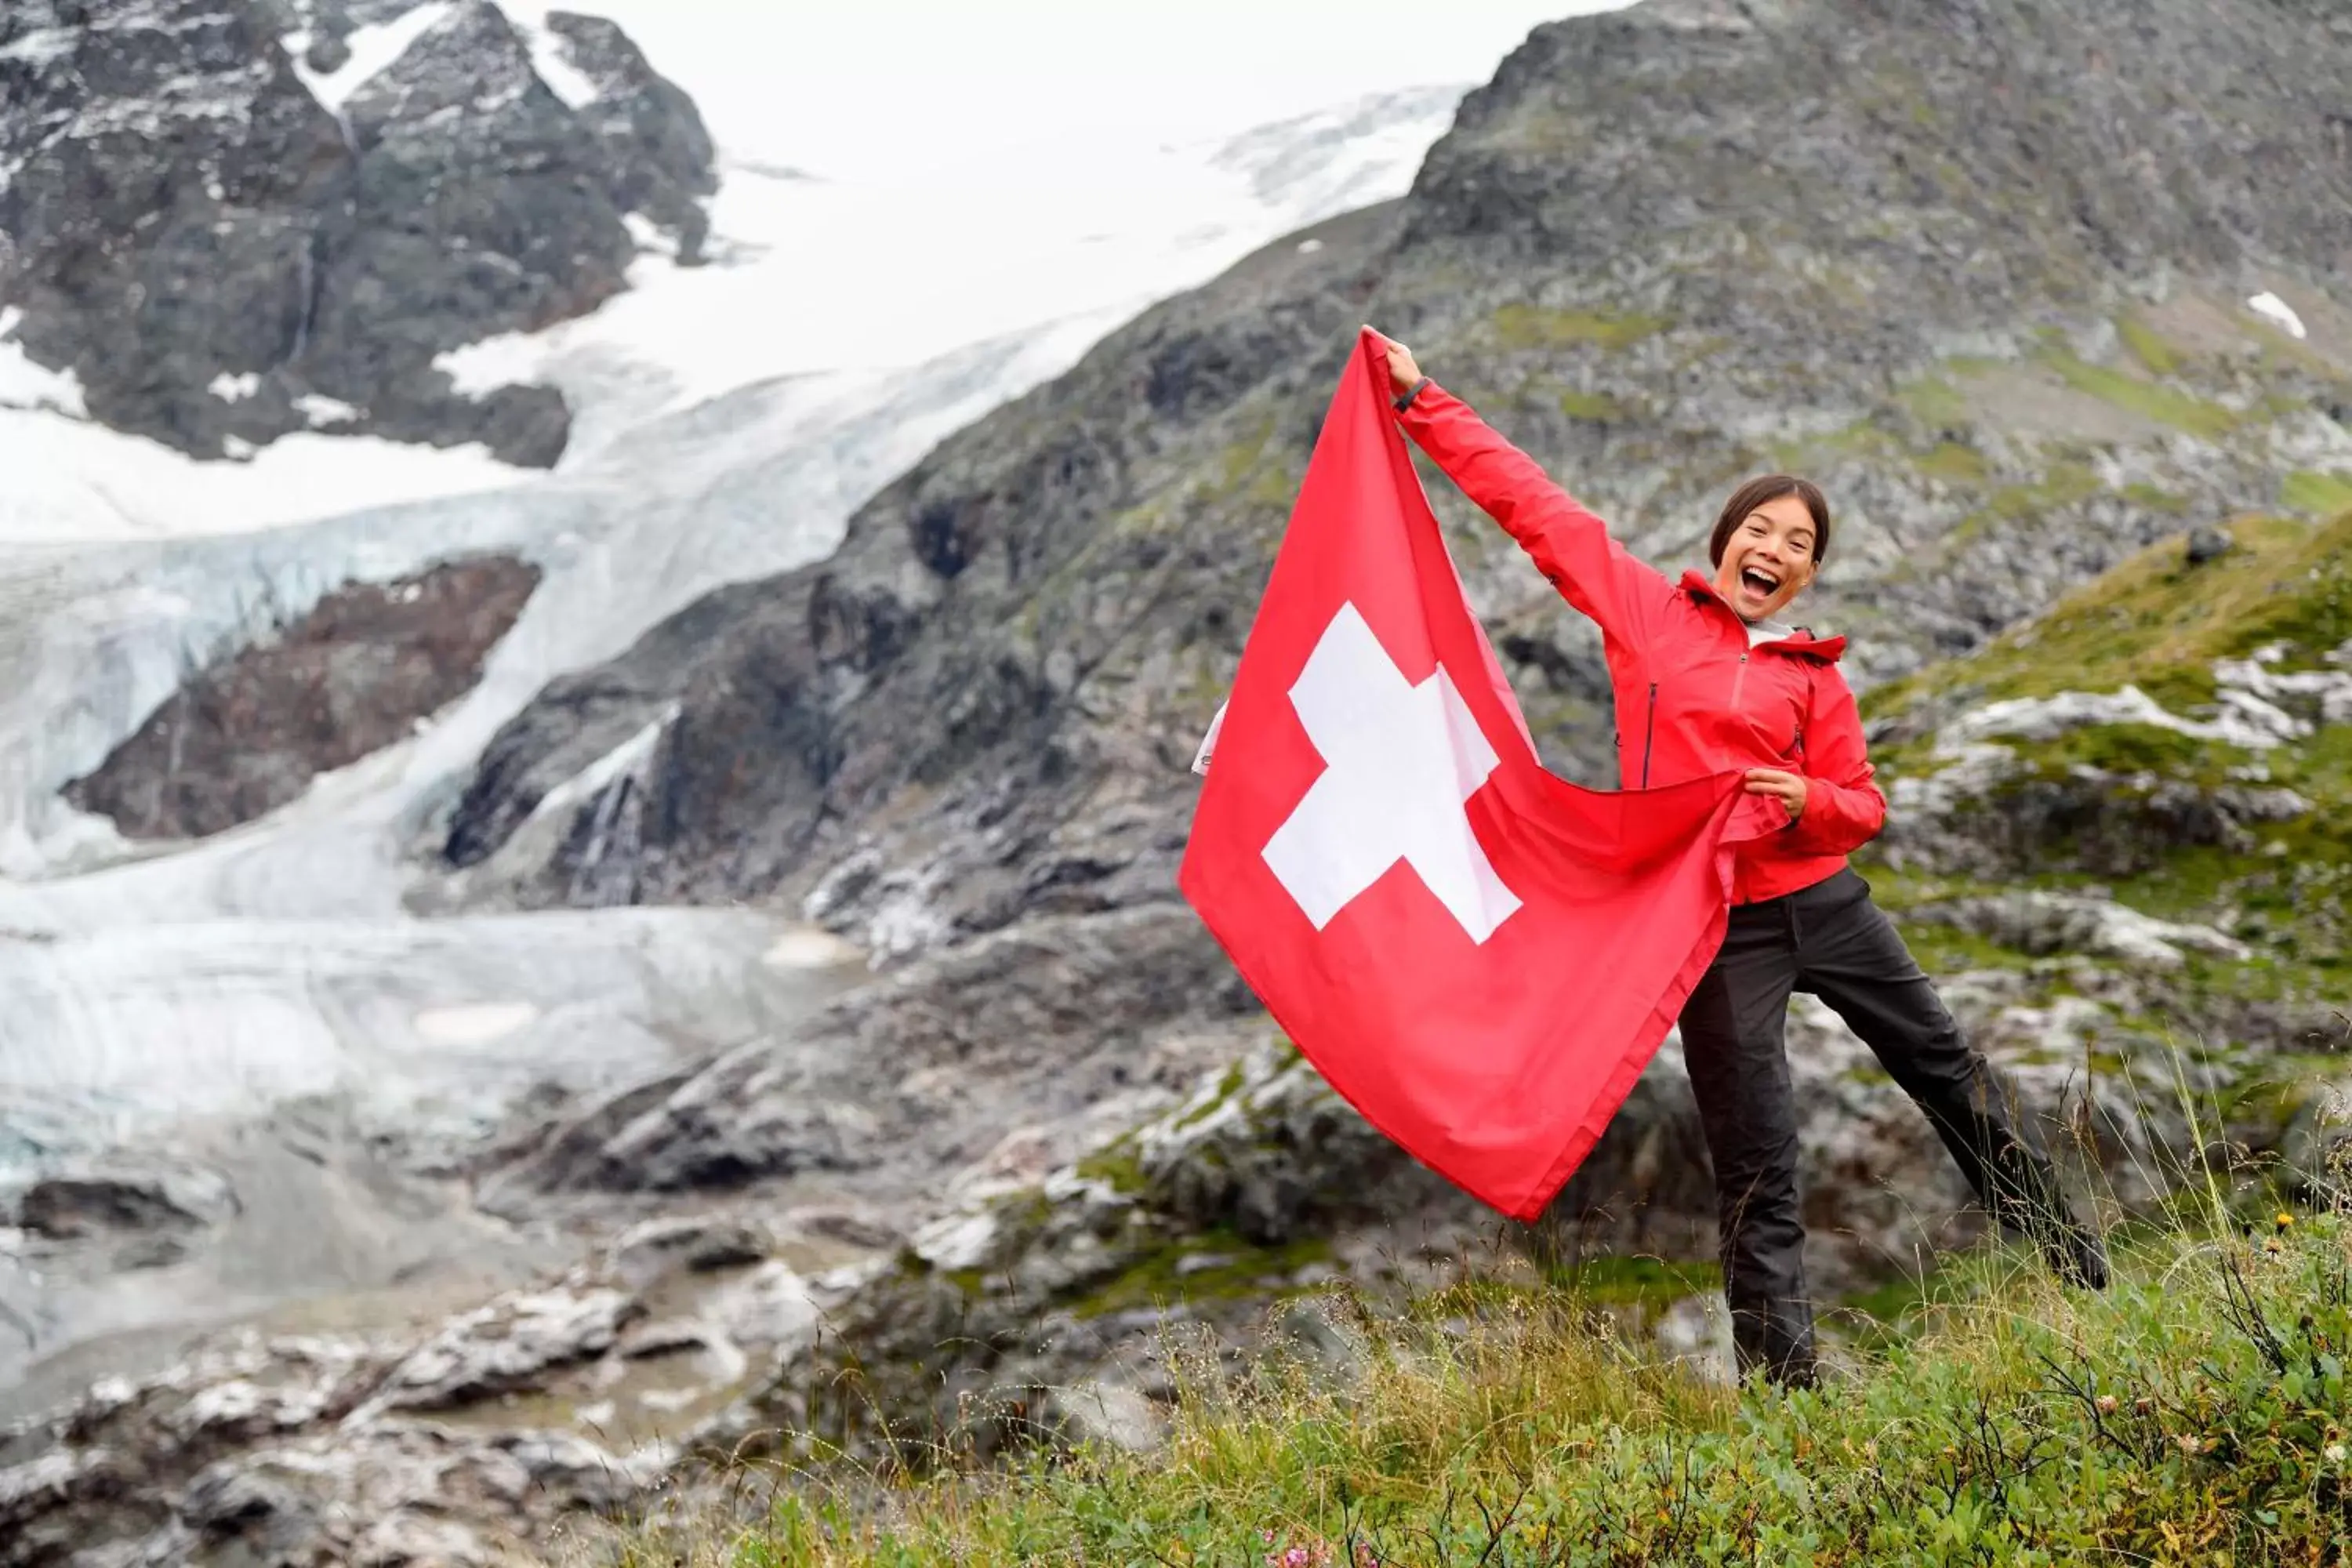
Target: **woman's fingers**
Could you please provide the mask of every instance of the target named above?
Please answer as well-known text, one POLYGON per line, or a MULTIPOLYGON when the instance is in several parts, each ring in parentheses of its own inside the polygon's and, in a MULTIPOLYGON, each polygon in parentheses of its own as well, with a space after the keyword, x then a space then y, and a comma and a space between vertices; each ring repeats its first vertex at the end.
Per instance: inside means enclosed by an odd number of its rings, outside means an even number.
POLYGON ((1405 345, 1387 337, 1367 323, 1363 329, 1381 344, 1384 352, 1385 361, 1394 389, 1401 393, 1421 378, 1420 370, 1410 351, 1405 345))

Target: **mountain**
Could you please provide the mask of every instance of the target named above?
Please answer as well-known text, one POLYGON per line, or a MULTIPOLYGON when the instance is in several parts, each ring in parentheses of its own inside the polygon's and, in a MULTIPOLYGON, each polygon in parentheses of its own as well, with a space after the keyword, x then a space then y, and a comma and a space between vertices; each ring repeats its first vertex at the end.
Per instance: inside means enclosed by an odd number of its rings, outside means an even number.
MULTIPOLYGON (((573 816, 636 821, 635 860, 593 868, 595 884, 646 900, 800 897, 857 858, 870 886, 938 888, 926 908, 940 932, 989 930, 1024 915, 1168 899, 1188 785, 1179 766, 1230 673, 1328 383, 1355 321, 1374 319, 1662 561, 1691 556, 1721 494, 1740 473, 1792 465, 1820 477, 1840 503, 1839 542, 1813 611, 1853 637, 1864 684, 1967 648, 2183 521, 2281 505, 2299 473, 2347 465, 2342 265, 2352 220, 2330 82, 2350 25, 2294 5, 2256 5, 2223 30, 2200 5, 2147 7, 2127 30, 2072 5, 1736 6, 1664 1, 1542 31, 1468 101, 1407 199, 1283 241, 1202 292, 1148 313, 1060 381, 957 436, 862 510, 833 559, 697 607, 622 658, 556 683, 492 745, 451 826, 449 862, 494 868, 524 902, 560 901, 588 870, 577 831, 549 857, 502 862, 499 849, 551 788, 651 724, 661 742, 573 816), (2298 337, 2245 306, 2258 292, 2293 307, 2298 337)), ((1610 755, 1597 650, 1521 563, 1454 507, 1463 566, 1556 756, 1590 776, 1610 755)))
POLYGON ((690 99, 659 76, 611 22, 560 12, 533 37, 488 0, 245 0, 166 5, 133 0, 26 0, 0 18, 0 291, 16 342, 35 364, 70 375, 80 413, 200 458, 242 457, 288 433, 322 429, 446 446, 480 442, 507 462, 549 467, 564 449, 570 415, 552 386, 511 386, 478 399, 458 394, 435 358, 488 337, 583 315, 626 287, 630 264, 650 244, 692 259, 707 226, 697 199, 715 190, 714 150, 690 99))
MULTIPOLYGON (((262 1328, 92 1390, 0 1447, 0 1562, 53 1563, 94 1544, 160 1559, 476 1557, 674 1486, 690 1449, 823 1437, 877 1459, 932 1440, 1145 1442, 1180 1380, 1158 1349, 1183 1323, 1246 1343, 1272 1301, 1335 1282, 1403 1294, 1466 1274, 1584 1279, 1642 1343, 1717 1365, 1705 1263, 1713 1211, 1695 1118, 1672 1042, 1544 1226, 1504 1228, 1402 1159, 1298 1066, 1173 893, 1195 741, 1228 683, 1330 386, 1360 321, 1382 325, 1663 563, 1687 560, 1737 477, 1785 465, 1823 480, 1841 518, 1812 618, 1846 634, 1899 816, 1866 868, 1971 1031, 2061 1128, 2107 1208, 2147 1202, 2184 1150, 2224 1143, 2247 1187, 2303 1180, 2330 1154, 2343 912, 2343 523, 2352 458, 2352 174, 2339 105, 2352 24, 2309 0, 2159 0, 2124 15, 2084 0, 1660 0, 1538 30, 1462 109, 1406 195, 1297 231, 1106 338, 1073 367, 940 441, 856 510, 832 554, 712 591, 627 597, 642 637, 598 653, 555 605, 612 606, 680 520, 616 478, 677 468, 674 448, 647 439, 546 498, 408 519, 404 552, 352 549, 330 529, 280 549, 394 579, 507 539, 548 572, 464 708, 432 723, 396 789, 362 763, 252 824, 33 902, 58 952, 169 875, 205 879, 205 898, 286 898, 323 847, 372 900, 393 886, 467 958, 507 965, 546 1016, 493 1047, 530 1058, 578 987, 635 983, 664 1002, 639 1026, 680 1042, 652 1068, 501 1100, 491 1134, 413 1139, 490 1215, 570 1263, 388 1328, 262 1328), (726 1011, 633 946, 801 952, 800 913, 862 949, 879 973, 799 1014, 757 990, 726 1011), (567 526, 604 528, 587 564, 546 542, 567 526), (371 858, 389 838, 414 852, 398 883, 371 858)), ((1822 1289, 1857 1293, 1979 1228, 1928 1128, 1835 1017, 1801 1003, 1790 1031, 1822 1289)), ((1516 552, 1432 475, 1450 542, 1548 754, 1564 773, 1605 779, 1612 735, 1597 647, 1516 552)), ((97 1168, 12 1198, 44 1259, 203 1258, 234 1222, 184 1173, 97 1168)), ((152 802, 172 724, 125 700, 19 774, 23 787, 152 802)), ((726 472, 725 510, 831 541, 830 495, 783 465, 726 472)), ((709 458, 788 423, 772 388, 678 416, 661 435, 709 458)), ((267 689, 280 667, 226 654, 193 673, 195 696, 267 689)), ((188 589, 230 557, 194 550, 113 565, 188 589)), ((425 993, 334 973, 335 986, 384 1008, 425 993)), ((206 750, 232 797, 245 735, 206 750)))

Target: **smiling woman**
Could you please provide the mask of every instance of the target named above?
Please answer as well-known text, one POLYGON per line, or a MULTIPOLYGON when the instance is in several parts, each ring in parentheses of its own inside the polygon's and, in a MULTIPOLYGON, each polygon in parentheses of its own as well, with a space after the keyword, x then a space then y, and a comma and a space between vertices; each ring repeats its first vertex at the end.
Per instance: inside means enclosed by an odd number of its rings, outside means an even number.
POLYGON ((1679 1019, 1684 1052, 1714 1168, 1724 1274, 1740 1371, 1803 1385, 1816 1378, 1811 1306, 1804 1284, 1795 1107, 1784 1037, 1788 1002, 1800 990, 1828 1003, 1915 1100, 1990 1210, 2034 1237, 2054 1271, 2072 1283, 2102 1288, 2106 1271, 2100 1243, 2072 1218, 2047 1153, 1987 1061, 1969 1042, 1846 858, 1881 830, 1887 805, 1874 781, 1856 705, 1836 667, 1845 644, 1776 619, 1813 580, 1831 540, 1830 506, 1816 486, 1785 474, 1750 479, 1729 497, 1709 540, 1713 578, 1691 572, 1675 582, 1634 557, 1538 466, 1426 377, 1403 344, 1388 343, 1388 368, 1402 427, 1466 494, 1513 535, 1567 600, 1601 626, 1617 709, 1622 785, 1643 790, 1740 770, 1758 810, 1775 814, 1735 849, 1733 902, 1723 943, 1679 1019))

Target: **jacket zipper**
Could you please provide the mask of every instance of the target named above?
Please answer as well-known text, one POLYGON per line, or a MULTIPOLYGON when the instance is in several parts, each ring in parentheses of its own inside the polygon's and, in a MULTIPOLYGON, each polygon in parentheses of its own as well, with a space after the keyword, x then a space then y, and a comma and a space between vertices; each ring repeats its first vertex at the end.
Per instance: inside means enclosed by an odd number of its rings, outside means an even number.
POLYGON ((1651 759, 1654 737, 1655 705, 1658 688, 1656 681, 1649 683, 1645 731, 1644 750, 1640 787, 1647 789, 1649 782, 1651 759))
POLYGON ((1745 673, 1748 663, 1749 653, 1744 651, 1739 657, 1729 704, 1734 711, 1738 710, 1744 685, 1745 673))

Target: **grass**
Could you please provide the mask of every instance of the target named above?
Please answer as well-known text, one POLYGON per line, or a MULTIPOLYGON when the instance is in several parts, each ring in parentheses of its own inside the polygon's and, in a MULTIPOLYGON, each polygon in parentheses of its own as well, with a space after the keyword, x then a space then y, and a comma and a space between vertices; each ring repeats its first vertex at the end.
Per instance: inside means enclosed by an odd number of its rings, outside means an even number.
POLYGON ((2241 417, 2225 407, 2123 372, 2090 363, 2070 354, 2052 349, 2042 355, 2043 362, 2070 385, 2098 399, 2158 424, 2216 440, 2237 427, 2241 417))
POLYGON ((1327 1241, 1310 1237, 1276 1247, 1262 1247, 1226 1230, 1211 1230, 1148 1253, 1111 1279, 1086 1290, 1072 1305, 1079 1318, 1093 1318, 1181 1300, 1219 1300, 1240 1296, 1265 1296, 1278 1289, 1282 1281, 1330 1255, 1327 1241))
POLYGON ((1566 310, 1524 304, 1507 304, 1495 310, 1489 320, 1495 335, 1507 347, 1557 349, 1587 345, 1612 352, 1624 349, 1664 330, 1668 324, 1664 319, 1647 315, 1566 310))
POLYGON ((2147 372, 2159 377, 2173 374, 2180 368, 2180 355, 2163 337, 2138 316, 2126 314, 2116 321, 2118 334, 2125 346, 2147 372))
POLYGON ((1195 1363, 1166 1445, 1151 1454, 1035 1452, 1005 1468, 863 1479, 797 1475, 743 1526, 633 1531, 608 1558, 632 1568, 1036 1563, 1363 1564, 1905 1563, 2189 1563, 2324 1564, 2352 1552, 2352 1410, 2343 1360, 2352 1338, 2352 1230, 2325 1212, 2252 1237, 2172 1228, 2121 1247, 2116 1284, 2102 1296, 2064 1293, 2011 1254, 1985 1254, 1860 1304, 1883 1332, 1820 1392, 1730 1391, 1614 1333, 1571 1291, 1432 1303, 1382 1321, 1335 1308, 1335 1319, 1365 1346, 1350 1374, 1280 1355, 1234 1373, 1195 1363))
POLYGON ((2337 472, 2305 470, 2289 474, 2283 483, 2281 503, 2287 510, 2314 516, 2329 517, 2352 511, 2352 475, 2337 472))
POLYGON ((1896 714, 1927 695, 1964 688, 1977 700, 2051 696, 2061 690, 2111 690, 2133 681, 2162 701, 2204 702, 2213 698, 2212 662, 2283 641, 2313 658, 2352 637, 2352 511, 2317 526, 2281 518, 2242 518, 2229 527, 2235 548, 2215 560, 2190 567, 2178 538, 2158 542, 2065 597, 2038 619, 2005 634, 1969 658, 1941 665, 1870 693, 1864 709, 1874 718, 1896 714))
MULTIPOLYGON (((2245 961, 2192 956, 2171 984, 2175 1000, 2202 1012, 2247 1002, 2340 1005, 2352 987, 2352 726, 2327 725, 2307 739, 2260 753, 2145 724, 2081 726, 2043 742, 2009 742, 2017 771, 1979 805, 1988 831, 2017 861, 2015 884, 2060 890, 2094 886, 2128 907, 2160 918, 2215 924, 2254 945, 2245 961), (2296 791, 2312 807, 2287 820, 2255 825, 2251 844, 2186 842, 2177 826, 2183 787, 2210 802, 2258 763, 2267 784, 2296 791), (2028 843, 2005 837, 2010 823, 2062 823, 2028 843)), ((2111 691, 2131 682, 2181 716, 2207 717, 2217 696, 2215 662, 2278 646, 2284 668, 2314 668, 2352 635, 2352 512, 2319 526, 2279 518, 2242 519, 2231 526, 2234 548, 2203 565, 2189 566, 2177 539, 2150 548, 2071 595, 2042 616, 1978 652, 1869 695, 1864 710, 1881 719, 2072 690, 2111 691)), ((1980 968, 2002 965, 1983 945, 1923 925, 1911 931, 1930 963, 1980 968)), ((1923 732, 1878 749, 1888 778, 1937 767, 1923 732)))
POLYGON ((1558 402, 1560 412, 1569 418, 1591 423, 1612 424, 1622 421, 1626 416, 1626 408, 1618 400, 1601 394, 1566 390, 1559 393, 1558 402))

